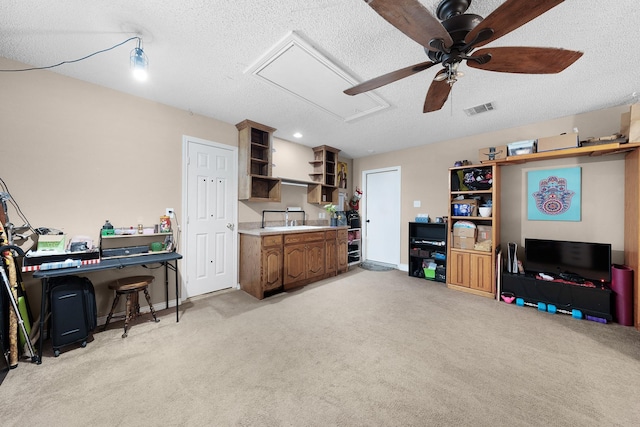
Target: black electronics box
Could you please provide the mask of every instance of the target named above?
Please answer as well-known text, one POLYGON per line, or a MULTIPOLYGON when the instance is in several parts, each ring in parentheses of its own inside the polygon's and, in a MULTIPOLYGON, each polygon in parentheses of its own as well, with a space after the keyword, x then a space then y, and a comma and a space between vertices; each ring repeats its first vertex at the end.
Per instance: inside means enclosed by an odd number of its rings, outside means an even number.
MULTIPOLYGON (((45 263, 66 261, 68 259, 84 261, 91 260, 96 260, 100 258, 100 252, 96 249, 78 252, 71 252, 44 254, 41 252, 36 252, 37 256, 31 251, 27 252, 23 260, 23 267, 31 267, 38 266, 45 263)), ((23 270, 24 271, 32 271, 31 269, 23 270)))
POLYGON ((348 226, 351 228, 361 228, 361 225, 360 216, 358 212, 354 210, 352 210, 347 212, 347 218, 348 226))

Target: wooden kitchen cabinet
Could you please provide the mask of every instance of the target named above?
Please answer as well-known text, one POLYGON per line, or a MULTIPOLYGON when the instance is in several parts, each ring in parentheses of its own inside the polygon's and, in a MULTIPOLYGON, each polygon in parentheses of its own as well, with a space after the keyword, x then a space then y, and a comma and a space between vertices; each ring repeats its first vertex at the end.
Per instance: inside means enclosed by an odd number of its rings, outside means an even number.
POLYGON ((283 275, 282 277, 283 270, 283 251, 281 246, 276 247, 271 247, 263 248, 261 261, 262 267, 261 282, 261 286, 264 291, 275 289, 283 285, 283 275))
POLYGON ((325 231, 325 272, 332 275, 336 274, 338 266, 338 262, 337 255, 338 257, 337 246, 337 231, 335 230, 325 231))
POLYGON ((241 264, 239 280, 240 280, 241 289, 259 299, 263 299, 266 293, 274 291, 283 286, 283 235, 252 236, 254 235, 240 234, 240 256, 241 264))
POLYGON ((348 241, 347 230, 343 229, 338 230, 325 231, 325 272, 327 276, 331 276, 345 272, 348 268, 348 241))
POLYGON ((301 232, 285 232, 281 234, 268 234, 240 232, 240 285, 241 289, 259 299, 281 291, 300 287, 319 280, 334 276, 347 270, 347 230, 327 228, 321 231, 301 232))
POLYGON ((284 236, 283 267, 284 275, 283 279, 284 289, 290 289, 304 285, 325 274, 325 232, 318 232, 287 234, 284 236))
POLYGON ((239 200, 270 202, 281 202, 281 179, 272 177, 272 136, 276 129, 249 120, 245 120, 235 125, 238 130, 238 196, 239 200))
POLYGON ((340 273, 347 271, 349 265, 348 260, 348 231, 342 229, 337 232, 336 252, 337 260, 337 272, 340 273))
POLYGON ((314 156, 314 160, 309 162, 313 168, 313 172, 309 174, 313 184, 308 184, 307 202, 316 204, 329 203, 337 204, 339 196, 337 171, 338 155, 340 150, 326 145, 313 147, 314 156))

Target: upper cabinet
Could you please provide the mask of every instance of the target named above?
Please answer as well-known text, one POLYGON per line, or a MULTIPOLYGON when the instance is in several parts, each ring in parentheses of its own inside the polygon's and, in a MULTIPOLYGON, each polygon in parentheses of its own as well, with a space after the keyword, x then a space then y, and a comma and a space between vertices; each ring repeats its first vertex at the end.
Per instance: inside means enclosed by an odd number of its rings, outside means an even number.
POLYGON ((272 176, 272 156, 273 134, 276 129, 249 120, 245 120, 235 125, 239 132, 238 151, 239 166, 238 193, 239 200, 245 200, 257 202, 281 202, 281 180, 272 176))
POLYGON ((313 172, 309 174, 313 184, 308 184, 308 203, 338 203, 337 170, 338 157, 339 149, 324 145, 313 148, 314 160, 309 162, 312 166, 313 172))

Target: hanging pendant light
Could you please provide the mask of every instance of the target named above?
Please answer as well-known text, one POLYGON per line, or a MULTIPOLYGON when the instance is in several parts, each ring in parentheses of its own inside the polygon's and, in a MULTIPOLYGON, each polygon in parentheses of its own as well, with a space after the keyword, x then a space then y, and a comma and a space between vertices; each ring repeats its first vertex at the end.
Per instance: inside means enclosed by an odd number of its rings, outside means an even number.
POLYGON ((138 42, 137 47, 132 50, 130 57, 130 65, 134 76, 137 80, 142 81, 146 80, 148 75, 148 59, 143 50, 141 46, 141 38, 138 38, 138 42))

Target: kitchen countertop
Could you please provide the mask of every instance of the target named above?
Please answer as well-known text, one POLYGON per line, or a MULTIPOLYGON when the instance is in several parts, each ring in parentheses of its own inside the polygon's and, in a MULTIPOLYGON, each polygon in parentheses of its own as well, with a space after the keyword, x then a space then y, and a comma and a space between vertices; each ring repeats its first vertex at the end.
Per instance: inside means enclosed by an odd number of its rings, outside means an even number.
POLYGON ((283 226, 269 227, 250 229, 238 229, 238 233, 258 236, 278 234, 286 234, 308 232, 319 231, 348 229, 348 226, 323 226, 302 225, 298 226, 283 226))

